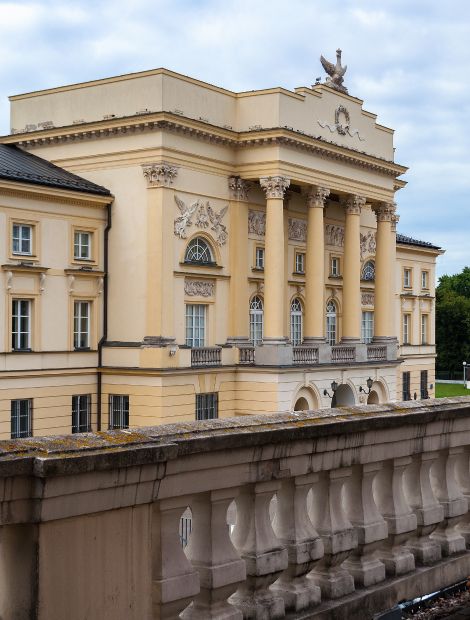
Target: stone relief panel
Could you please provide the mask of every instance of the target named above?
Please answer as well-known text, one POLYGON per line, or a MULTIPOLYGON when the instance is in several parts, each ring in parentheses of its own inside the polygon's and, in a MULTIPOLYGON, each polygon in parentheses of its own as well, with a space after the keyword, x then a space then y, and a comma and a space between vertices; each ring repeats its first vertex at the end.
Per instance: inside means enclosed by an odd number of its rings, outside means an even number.
POLYGON ((364 234, 360 234, 361 258, 362 260, 365 256, 370 254, 375 255, 376 251, 376 233, 372 231, 368 231, 368 232, 364 234))
POLYGON ((265 236, 266 224, 266 213, 263 211, 253 210, 249 210, 248 217, 248 234, 253 234, 259 236, 265 236))
POLYGON ((374 293, 366 292, 362 292, 361 295, 361 304, 364 306, 374 306, 375 300, 374 293))
POLYGON ((190 296, 212 297, 214 293, 215 282, 209 281, 197 280, 189 279, 185 279, 184 284, 184 289, 185 295, 190 296))
POLYGON ((325 228, 325 241, 327 245, 339 247, 344 247, 344 227, 330 224, 327 224, 325 228))
POLYGON ((228 232, 226 227, 222 221, 228 210, 228 204, 219 211, 217 211, 211 206, 209 201, 205 202, 199 199, 187 206, 185 202, 175 195, 175 200, 181 215, 174 219, 174 234, 181 239, 187 239, 189 229, 193 226, 203 230, 209 229, 215 233, 216 241, 219 246, 223 246, 226 242, 228 238, 228 232), (194 225, 193 223, 193 216, 195 216, 194 225))
POLYGON ((288 239, 301 242, 306 242, 307 238, 307 221, 302 219, 290 218, 288 220, 288 239))

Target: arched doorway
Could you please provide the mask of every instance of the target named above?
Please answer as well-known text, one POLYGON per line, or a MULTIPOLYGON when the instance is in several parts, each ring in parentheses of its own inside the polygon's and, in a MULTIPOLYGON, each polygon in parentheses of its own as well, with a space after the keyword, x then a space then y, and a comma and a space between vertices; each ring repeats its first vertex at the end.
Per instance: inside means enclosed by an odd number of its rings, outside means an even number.
POLYGON ((367 400, 367 404, 379 404, 380 402, 378 393, 374 390, 372 390, 368 396, 367 400))
POLYGON ((352 389, 349 385, 345 384, 340 384, 337 388, 333 396, 331 406, 334 407, 350 406, 355 405, 355 398, 354 393, 352 389))
POLYGON ((297 399, 297 400, 294 407, 294 411, 306 411, 310 409, 309 404, 306 399, 307 398, 301 397, 297 399))

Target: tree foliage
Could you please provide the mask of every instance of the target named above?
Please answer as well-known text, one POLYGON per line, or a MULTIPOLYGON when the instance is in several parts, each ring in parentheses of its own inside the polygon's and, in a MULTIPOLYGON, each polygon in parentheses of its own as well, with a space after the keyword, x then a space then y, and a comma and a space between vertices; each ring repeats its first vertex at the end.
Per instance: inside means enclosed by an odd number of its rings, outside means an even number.
POLYGON ((470 365, 470 267, 465 267, 461 273, 450 276, 442 276, 436 289, 436 329, 437 369, 457 372, 462 369, 462 362, 467 361, 470 365))

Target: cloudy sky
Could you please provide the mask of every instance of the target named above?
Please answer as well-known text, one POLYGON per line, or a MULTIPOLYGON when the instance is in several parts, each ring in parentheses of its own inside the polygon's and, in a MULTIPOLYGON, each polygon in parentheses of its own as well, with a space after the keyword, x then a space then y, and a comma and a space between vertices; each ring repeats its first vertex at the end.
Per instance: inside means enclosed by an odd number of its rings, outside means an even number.
POLYGON ((464 0, 248 0, 49 0, 0 2, 0 133, 9 133, 8 95, 162 66, 236 91, 281 86, 291 89, 309 85, 323 73, 318 59, 321 53, 333 61, 336 48, 341 46, 348 69, 346 83, 351 94, 364 100, 364 108, 378 114, 378 122, 395 129, 396 162, 411 167, 406 176, 409 185, 397 194, 400 232, 437 243, 447 250, 439 260, 439 273, 454 273, 470 263, 470 2, 464 0))

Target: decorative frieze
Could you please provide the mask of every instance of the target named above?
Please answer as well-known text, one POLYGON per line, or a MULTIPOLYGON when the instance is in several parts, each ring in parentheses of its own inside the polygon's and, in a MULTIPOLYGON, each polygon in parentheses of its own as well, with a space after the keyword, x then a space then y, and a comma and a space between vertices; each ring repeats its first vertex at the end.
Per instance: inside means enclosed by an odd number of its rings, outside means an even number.
POLYGON ((142 166, 144 177, 146 178, 149 187, 169 187, 173 182, 177 175, 178 169, 177 167, 166 163, 160 163, 156 164, 145 164, 142 166))
POLYGON ((264 177, 260 178, 260 184, 261 188, 265 191, 267 199, 283 199, 285 192, 290 185, 290 181, 288 178, 280 176, 273 176, 271 177, 264 177))
POLYGON ((215 282, 211 281, 197 280, 189 279, 185 279, 184 284, 184 289, 185 295, 189 296, 212 297, 214 293, 215 282))
POLYGON ((181 239, 186 239, 188 235, 188 230, 193 224, 192 216, 197 216, 194 223, 197 228, 204 229, 210 228, 216 235, 216 241, 219 246, 224 245, 228 238, 228 232, 226 226, 221 222, 228 210, 228 204, 218 212, 210 205, 209 201, 204 202, 200 199, 187 206, 179 197, 175 195, 175 201, 180 211, 181 215, 174 219, 174 234, 181 239))
POLYGON ((360 242, 361 260, 367 255, 375 255, 376 251, 376 233, 372 231, 369 231, 364 234, 360 233, 360 242))
POLYGON ((331 246, 342 247, 344 246, 344 227, 330 224, 327 224, 325 228, 325 236, 326 244, 331 246))
POLYGON ((248 201, 248 193, 252 186, 252 183, 238 177, 233 176, 228 178, 228 183, 230 194, 231 199, 239 201, 248 201))
POLYGON ((349 195, 346 199, 344 203, 345 208, 347 215, 360 215, 361 210, 364 206, 366 202, 366 198, 364 196, 356 195, 349 195))
POLYGON ((307 221, 302 219, 290 218, 288 220, 288 236, 289 240, 297 241, 302 242, 306 242, 307 238, 307 221))
POLYGON ((266 215, 265 211, 253 210, 249 210, 248 217, 248 234, 253 234, 259 236, 265 236, 266 226, 266 215))
POLYGON ((361 295, 361 302, 362 306, 374 306, 375 300, 375 298, 374 293, 368 292, 362 292, 361 295))
POLYGON ((307 196, 307 206, 311 208, 322 208, 325 206, 325 202, 330 193, 330 189, 318 186, 313 186, 310 190, 307 196))

